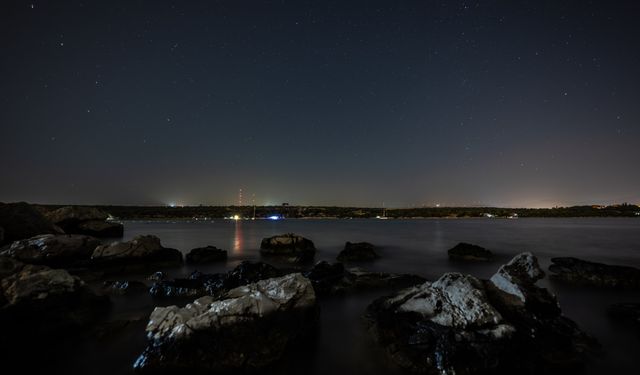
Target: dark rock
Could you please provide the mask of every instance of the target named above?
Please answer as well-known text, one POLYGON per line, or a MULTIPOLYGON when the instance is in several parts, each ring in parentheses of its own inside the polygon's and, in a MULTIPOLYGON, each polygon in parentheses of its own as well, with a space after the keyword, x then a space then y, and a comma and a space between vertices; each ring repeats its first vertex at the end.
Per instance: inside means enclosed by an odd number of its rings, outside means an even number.
POLYGON ((269 256, 272 255, 281 257, 290 261, 303 261, 313 259, 316 250, 312 241, 301 236, 291 233, 280 235, 262 239, 260 248, 261 254, 269 256))
POLYGON ((79 223, 76 230, 69 233, 77 233, 89 235, 101 238, 113 238, 122 237, 124 233, 124 228, 123 224, 117 222, 109 221, 86 221, 88 222, 79 223))
POLYGON ((165 248, 162 246, 158 237, 151 235, 140 235, 130 241, 124 242, 116 242, 109 245, 102 245, 97 247, 94 251, 91 258, 92 266, 107 267, 114 267, 120 271, 139 268, 142 266, 146 267, 167 266, 174 266, 182 264, 182 253, 175 249, 165 248))
POLYGON ((186 256, 185 259, 187 263, 196 264, 200 264, 224 261, 227 259, 227 251, 219 249, 213 246, 208 246, 206 247, 196 248, 191 250, 186 256))
POLYGON ((137 293, 146 292, 148 289, 146 285, 142 282, 138 281, 112 281, 111 280, 103 282, 103 292, 109 294, 114 294, 121 295, 137 293))
POLYGON ((92 237, 81 235, 60 235, 46 234, 33 237, 28 239, 16 241, 6 250, 1 252, 0 255, 12 257, 26 263, 48 265, 54 267, 61 267, 73 265, 86 260, 90 259, 93 252, 100 243, 98 240, 92 237))
POLYGON ((491 260, 493 256, 492 252, 480 246, 466 243, 460 243, 448 251, 449 258, 459 260, 484 261, 491 260))
POLYGON ((293 343, 311 332, 316 323, 318 311, 314 291, 310 282, 300 274, 290 274, 282 277, 264 280, 231 290, 219 300, 209 296, 203 297, 182 308, 176 306, 158 307, 153 311, 146 329, 149 344, 133 366, 138 371, 153 372, 165 370, 184 371, 198 370, 212 373, 255 370, 263 368, 279 360, 293 343))
POLYGON ((550 275, 555 279, 576 284, 625 289, 640 289, 640 269, 626 266, 609 265, 581 260, 576 258, 568 257, 551 258, 552 265, 548 269, 554 274, 550 275))
POLYGON ((339 261, 364 261, 373 260, 379 258, 379 255, 375 251, 374 247, 371 243, 363 242, 356 243, 346 242, 344 249, 338 254, 337 259, 339 261))
POLYGON ((88 289, 83 281, 62 269, 52 269, 45 266, 35 265, 26 265, 9 258, 1 258, 0 263, 2 271, 0 283, 0 294, 2 302, 0 309, 0 346, 11 345, 13 339, 23 341, 26 331, 30 340, 35 340, 40 335, 63 334, 67 335, 76 330, 81 329, 97 319, 100 315, 104 313, 109 304, 109 298, 98 296, 88 289))
POLYGON ((112 222, 107 222, 109 215, 105 212, 96 208, 91 207, 67 206, 50 212, 46 214, 49 220, 61 228, 67 233, 72 234, 82 234, 105 238, 112 237, 122 237, 124 229, 122 223, 112 222))
POLYGON ((49 220, 64 229, 67 226, 72 223, 91 221, 105 221, 109 216, 107 213, 99 209, 91 207, 71 206, 66 206, 47 213, 46 215, 49 220))
POLYGON ((609 315, 617 320, 625 322, 630 322, 634 327, 640 334, 640 303, 617 303, 609 306, 607 311, 609 315))
POLYGON ((161 280, 154 283, 150 289, 150 294, 154 297, 186 297, 193 298, 207 295, 217 297, 231 289, 259 281, 265 279, 282 276, 283 272, 268 264, 260 262, 243 261, 242 263, 232 270, 226 273, 212 274, 203 274, 197 271, 193 272, 188 278, 179 278, 171 280, 161 280))
POLYGON ((426 279, 414 275, 386 273, 378 272, 367 272, 357 269, 352 269, 346 270, 341 263, 337 263, 331 264, 325 261, 320 261, 314 265, 313 269, 303 274, 310 279, 318 296, 322 296, 336 294, 341 294, 361 289, 390 288, 405 287, 421 283, 426 279))
POLYGON ((0 227, 2 227, 4 232, 3 241, 0 245, 42 234, 52 234, 61 233, 60 229, 55 227, 41 212, 34 207, 26 203, 22 202, 20 203, 12 203, 8 204, 0 203, 0 227))
POLYGON ((366 316, 374 336, 396 363, 412 372, 424 374, 530 374, 580 371, 589 355, 600 351, 597 342, 581 331, 574 322, 561 315, 556 299, 546 290, 535 286, 535 282, 544 275, 538 266, 536 258, 525 252, 504 266, 488 281, 481 281, 471 276, 454 273, 445 274, 435 283, 427 283, 404 290, 392 296, 379 299, 368 307, 366 316))

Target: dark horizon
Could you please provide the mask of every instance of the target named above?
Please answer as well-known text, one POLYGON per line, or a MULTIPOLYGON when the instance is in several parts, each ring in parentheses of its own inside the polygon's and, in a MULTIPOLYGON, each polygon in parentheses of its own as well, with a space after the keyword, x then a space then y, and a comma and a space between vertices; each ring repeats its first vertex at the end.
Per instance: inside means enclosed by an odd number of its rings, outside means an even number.
POLYGON ((333 206, 398 207, 440 204, 444 206, 543 207, 640 202, 640 146, 640 110, 637 104, 637 88, 640 84, 640 26, 636 19, 640 5, 631 1, 508 2, 326 1, 231 1, 175 3, 168 1, 119 1, 79 3, 11 0, 0 4, 0 39, 3 43, 0 154, 6 166, 0 186, 0 201, 27 201, 44 203, 155 205, 226 205, 238 202, 238 190, 242 188, 244 202, 333 206))

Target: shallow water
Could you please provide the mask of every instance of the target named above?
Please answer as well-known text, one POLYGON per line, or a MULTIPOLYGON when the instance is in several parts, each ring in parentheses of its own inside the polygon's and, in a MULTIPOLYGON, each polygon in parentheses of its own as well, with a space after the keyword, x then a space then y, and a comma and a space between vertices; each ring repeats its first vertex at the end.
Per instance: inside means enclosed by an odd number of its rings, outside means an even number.
MULTIPOLYGON (((333 261, 346 242, 368 241, 378 246, 381 260, 356 265, 368 270, 417 274, 434 280, 444 273, 454 271, 468 273, 481 278, 488 278, 504 263, 517 253, 529 251, 537 255, 543 268, 547 268, 553 256, 573 256, 592 261, 640 267, 640 219, 597 218, 555 219, 439 219, 411 220, 316 220, 172 222, 125 222, 125 241, 139 234, 154 234, 161 238, 163 245, 187 252, 192 248, 211 245, 229 250, 229 260, 225 263, 198 268, 203 272, 219 272, 235 267, 241 260, 260 260, 259 245, 262 238, 286 232, 295 232, 313 240, 318 250, 315 259, 333 261), (484 263, 464 263, 448 261, 447 250, 459 242, 469 242, 491 249, 497 255, 493 261, 484 263)), ((274 372, 282 374, 306 373, 315 374, 337 373, 374 374, 399 373, 370 339, 361 322, 361 315, 369 302, 389 291, 378 291, 321 300, 320 333, 314 342, 278 365, 274 372)), ((640 302, 640 292, 624 292, 566 285, 545 279, 540 282, 557 294, 564 314, 573 319, 586 331, 599 339, 606 353, 602 358, 594 358, 587 371, 588 375, 607 372, 635 373, 640 362, 640 336, 629 325, 613 321, 606 315, 606 307, 612 303, 630 301, 640 302)), ((139 315, 142 319, 104 340, 93 341, 77 346, 69 356, 52 365, 56 372, 104 374, 128 373, 135 359, 145 346, 144 329, 146 319, 156 302, 145 294, 136 296, 115 297, 112 319, 139 315)), ((170 276, 186 275, 194 269, 187 266, 169 271, 170 276)))

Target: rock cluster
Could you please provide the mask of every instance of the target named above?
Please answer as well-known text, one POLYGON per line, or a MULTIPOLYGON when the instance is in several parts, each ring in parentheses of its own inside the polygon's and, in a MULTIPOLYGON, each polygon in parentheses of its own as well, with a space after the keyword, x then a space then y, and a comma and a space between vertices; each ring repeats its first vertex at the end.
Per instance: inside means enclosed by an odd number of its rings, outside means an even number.
POLYGON ((581 260, 576 258, 568 257, 551 258, 552 264, 549 269, 552 273, 552 277, 556 279, 571 283, 624 289, 640 289, 640 269, 626 266, 609 265, 581 260))
POLYGON ((386 348, 392 359, 401 366, 413 372, 424 374, 504 374, 517 373, 532 374, 559 371, 570 371, 581 367, 587 354, 599 351, 597 343, 578 328, 574 322, 562 316, 556 299, 546 290, 536 286, 535 282, 545 275, 538 266, 536 258, 528 252, 517 256, 510 262, 502 267, 489 281, 482 281, 468 275, 449 273, 432 283, 427 283, 404 290, 395 295, 377 300, 367 308, 367 317, 373 334, 377 341, 386 348))
POLYGON ((182 308, 175 306, 157 307, 151 315, 146 329, 149 344, 134 364, 134 368, 139 371, 176 370, 200 370, 210 372, 220 372, 261 369, 281 358, 288 346, 312 331, 317 319, 317 308, 315 294, 310 281, 299 274, 290 274, 282 277, 268 279, 233 289, 219 299, 210 296, 202 297, 182 308))
POLYGON ((244 261, 234 269, 226 273, 210 274, 206 274, 196 271, 191 274, 188 278, 180 278, 168 280, 163 277, 156 279, 150 290, 150 294, 154 297, 183 297, 194 298, 202 296, 212 296, 217 297, 231 289, 259 281, 265 279, 282 276, 283 272, 268 264, 260 262, 256 262, 244 261))

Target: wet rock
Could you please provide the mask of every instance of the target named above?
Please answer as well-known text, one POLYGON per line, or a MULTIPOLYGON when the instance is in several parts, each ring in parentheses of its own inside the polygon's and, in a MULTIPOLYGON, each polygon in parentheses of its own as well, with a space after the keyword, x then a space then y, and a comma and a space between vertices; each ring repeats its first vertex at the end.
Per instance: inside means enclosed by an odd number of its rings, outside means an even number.
POLYGON ((486 261, 491 260, 493 256, 492 252, 480 246, 472 244, 464 243, 459 243, 454 247, 448 250, 448 254, 450 259, 460 260, 481 261, 486 261))
POLYGON ((112 294, 121 295, 139 293, 146 292, 148 289, 146 285, 142 282, 133 280, 121 281, 115 281, 110 280, 103 282, 103 292, 107 294, 112 294))
POLYGON ((133 366, 137 371, 150 372, 161 370, 224 372, 261 369, 279 360, 285 353, 288 346, 311 332, 317 320, 318 311, 314 291, 310 281, 299 274, 290 274, 277 278, 267 279, 231 290, 218 300, 208 296, 200 298, 183 308, 175 306, 158 307, 152 312, 146 329, 149 344, 133 366))
POLYGON ((115 242, 109 245, 102 245, 97 247, 92 254, 91 260, 94 266, 111 267, 123 272, 132 269, 136 269, 142 267, 169 266, 174 266, 182 264, 182 253, 176 249, 166 248, 162 246, 158 237, 151 235, 139 235, 130 241, 124 242, 115 242))
POLYGON ((640 269, 626 266, 609 265, 581 260, 576 258, 568 257, 551 258, 552 265, 549 268, 554 279, 576 284, 625 289, 640 289, 640 269))
POLYGON ((426 283, 406 289, 392 296, 379 299, 368 307, 366 316, 375 339, 383 346, 396 363, 412 372, 424 374, 503 374, 522 373, 527 374, 569 372, 581 369, 588 356, 599 351, 597 342, 580 330, 574 322, 562 316, 556 299, 546 290, 534 285, 544 275, 533 255, 525 253, 518 256, 504 266, 488 281, 482 281, 468 275, 449 273, 432 283, 426 283))
POLYGON ((8 204, 0 203, 0 225, 3 229, 3 239, 0 243, 0 246, 4 244, 42 234, 52 234, 61 233, 60 229, 55 227, 41 212, 34 207, 26 203, 23 202, 19 203, 12 203, 8 204))
POLYGON ((373 260, 379 258, 379 256, 376 252, 374 247, 371 243, 363 242, 356 243, 346 242, 344 249, 337 255, 337 260, 342 262, 347 261, 364 261, 373 260))
POLYGON ((154 297, 186 297, 193 298, 207 295, 217 297, 231 289, 259 281, 265 279, 282 276, 283 272, 268 264, 260 262, 256 262, 244 261, 234 269, 226 273, 210 274, 206 274, 196 271, 191 274, 188 278, 178 278, 170 280, 165 279, 154 283, 150 289, 150 294, 154 297))
POLYGON ((1 252, 0 255, 12 257, 26 263, 47 265, 55 267, 61 267, 74 265, 90 259, 93 252, 100 243, 98 240, 92 237, 81 235, 61 235, 45 234, 14 242, 7 250, 1 252))
POLYGON ((219 249, 213 246, 207 246, 205 247, 197 248, 193 249, 186 255, 185 260, 187 263, 194 264, 200 264, 224 261, 227 259, 227 251, 219 249))
POLYGON ((152 281, 161 281, 166 279, 167 277, 165 273, 161 271, 156 271, 158 272, 155 272, 147 278, 147 280, 152 281))
POLYGON ((303 274, 311 280, 317 295, 322 296, 336 294, 341 294, 361 289, 405 287, 425 282, 425 279, 414 275, 385 273, 377 272, 368 272, 355 268, 349 269, 345 269, 342 263, 337 263, 331 264, 325 261, 320 261, 309 271, 303 274))
POLYGON ((4 346, 14 340, 24 340, 25 331, 29 333, 30 340, 36 339, 37 335, 44 335, 64 332, 68 334, 89 324, 102 314, 109 305, 109 298, 95 295, 78 277, 70 275, 67 271, 38 265, 25 265, 11 258, 0 258, 1 269, 0 292, 2 303, 0 307, 0 328, 3 333, 0 339, 0 346, 4 346))
POLYGON ((312 241, 301 236, 291 233, 289 233, 262 239, 260 248, 261 254, 269 256, 277 256, 290 261, 303 261, 313 259, 316 250, 312 241))

